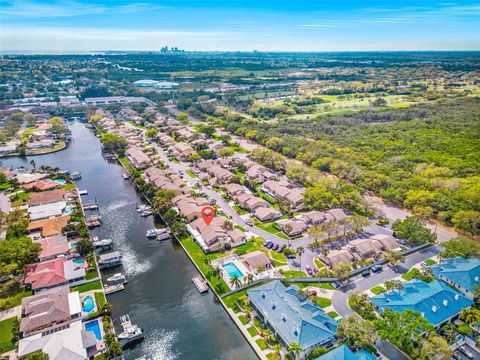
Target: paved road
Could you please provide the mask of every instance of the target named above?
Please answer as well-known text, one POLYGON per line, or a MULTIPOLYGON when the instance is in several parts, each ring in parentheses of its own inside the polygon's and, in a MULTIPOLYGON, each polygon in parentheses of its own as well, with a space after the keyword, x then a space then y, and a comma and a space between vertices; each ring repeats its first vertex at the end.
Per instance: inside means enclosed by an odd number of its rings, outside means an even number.
POLYGON ((351 283, 344 288, 335 291, 332 299, 335 310, 342 316, 349 316, 354 313, 348 305, 348 292, 353 291, 364 291, 376 286, 407 272, 415 265, 438 254, 442 249, 438 244, 427 249, 406 256, 405 262, 395 268, 391 268, 385 265, 383 271, 379 273, 372 273, 368 278, 364 278, 360 275, 351 279, 351 283))

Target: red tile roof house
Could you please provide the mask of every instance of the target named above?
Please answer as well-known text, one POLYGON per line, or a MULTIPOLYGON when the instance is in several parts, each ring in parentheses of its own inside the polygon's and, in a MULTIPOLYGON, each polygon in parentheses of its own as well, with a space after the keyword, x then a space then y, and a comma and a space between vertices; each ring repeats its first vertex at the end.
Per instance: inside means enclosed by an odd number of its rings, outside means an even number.
POLYGON ((69 286, 63 286, 41 292, 35 295, 22 299, 21 310, 20 332, 23 338, 27 335, 32 335, 36 333, 50 331, 54 332, 60 330, 66 326, 71 322, 80 319, 82 314, 80 297, 78 291, 70 292, 69 286))
POLYGON ((125 154, 131 164, 137 169, 143 169, 149 165, 151 161, 151 159, 141 150, 137 147, 135 146, 131 146, 126 150, 125 154))
POLYGON ((53 189, 58 188, 62 185, 60 183, 53 181, 47 181, 39 180, 41 181, 36 181, 22 186, 25 190, 40 191, 52 190, 53 189))
POLYGON ((49 237, 35 241, 36 243, 40 244, 42 248, 38 256, 39 261, 43 261, 56 258, 60 255, 66 256, 71 253, 76 252, 71 247, 66 237, 62 235, 57 235, 55 236, 49 237))
POLYGON ((30 194, 30 196, 27 202, 29 206, 35 206, 53 203, 59 202, 65 200, 66 191, 63 189, 56 189, 52 190, 40 192, 30 194))
POLYGON ((56 259, 26 266, 24 283, 35 292, 52 288, 62 285, 70 284, 85 279, 86 272, 84 266, 76 264, 73 260, 63 258, 56 258, 56 259))

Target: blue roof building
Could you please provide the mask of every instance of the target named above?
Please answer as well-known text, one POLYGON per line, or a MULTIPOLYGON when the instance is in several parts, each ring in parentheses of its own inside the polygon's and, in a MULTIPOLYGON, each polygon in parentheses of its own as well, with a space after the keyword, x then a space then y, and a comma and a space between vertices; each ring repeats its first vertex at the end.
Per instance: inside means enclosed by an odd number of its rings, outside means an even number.
POLYGON ((361 350, 357 352, 352 352, 346 345, 342 345, 315 359, 316 360, 376 360, 376 357, 370 352, 366 350, 361 350))
POLYGON ((297 295, 298 288, 295 286, 285 287, 278 279, 267 284, 251 289, 247 291, 252 306, 256 311, 258 316, 265 325, 270 328, 281 344, 287 348, 294 342, 299 342, 302 349, 304 349, 303 355, 309 354, 315 347, 329 345, 335 341, 334 334, 335 336, 337 326, 336 322, 317 305, 297 295))
POLYGON ((381 313, 388 307, 394 311, 403 311, 408 309, 420 312, 424 318, 437 327, 444 323, 453 319, 464 309, 469 308, 473 303, 472 301, 442 282, 435 280, 429 283, 419 280, 412 280, 405 283, 403 289, 383 293, 370 299, 381 313))
POLYGON ((455 286, 461 294, 473 300, 473 292, 476 286, 480 286, 480 258, 474 258, 466 259, 459 257, 444 260, 442 263, 431 266, 432 272, 437 278, 447 283, 455 286))

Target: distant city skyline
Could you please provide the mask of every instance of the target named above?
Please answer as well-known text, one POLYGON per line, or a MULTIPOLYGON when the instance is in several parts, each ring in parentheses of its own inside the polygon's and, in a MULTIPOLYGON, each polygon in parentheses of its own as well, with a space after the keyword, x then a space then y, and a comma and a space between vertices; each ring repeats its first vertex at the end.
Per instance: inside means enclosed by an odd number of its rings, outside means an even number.
POLYGON ((165 45, 191 51, 377 51, 404 50, 480 50, 480 1, 377 1, 346 0, 341 2, 329 1, 244 0, 221 1, 209 0, 201 1, 170 0, 137 2, 133 0, 66 1, 0 0, 0 51, 5 52, 21 52, 58 53, 119 50, 132 51, 159 51, 165 45))

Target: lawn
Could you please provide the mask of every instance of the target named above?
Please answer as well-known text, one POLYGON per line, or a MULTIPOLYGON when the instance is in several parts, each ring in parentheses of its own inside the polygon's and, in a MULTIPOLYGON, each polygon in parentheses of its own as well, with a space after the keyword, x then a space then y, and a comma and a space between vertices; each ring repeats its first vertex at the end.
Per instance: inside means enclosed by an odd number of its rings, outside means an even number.
POLYGON ((302 278, 306 277, 306 276, 305 272, 297 270, 285 270, 284 272, 283 270, 283 275, 287 278, 302 278))
POLYGON ((275 264, 275 266, 280 266, 288 264, 285 256, 283 253, 279 253, 275 251, 271 250, 270 249, 269 253, 275 264))
POLYGON ((97 305, 97 311, 100 310, 103 306, 103 305, 107 303, 105 295, 103 292, 96 292, 94 293, 95 297, 95 301, 97 305))
POLYGON ((233 205, 232 208, 236 213, 237 211, 237 214, 242 215, 249 213, 247 210, 243 209, 237 205, 233 205))
POLYGON ((418 270, 418 268, 416 272, 415 270, 415 267, 414 269, 412 269, 408 272, 400 276, 405 280, 408 281, 413 279, 418 270))
POLYGON ((254 219, 254 225, 260 229, 261 229, 279 237, 283 239, 289 240, 289 237, 285 235, 282 231, 275 227, 275 223, 274 222, 264 223, 261 222, 256 219, 254 219))
POLYGON ((247 231, 246 229, 239 225, 234 225, 234 228, 241 231, 241 232, 246 233, 247 231))
POLYGON ((338 313, 334 311, 331 311, 327 313, 328 315, 334 319, 338 317, 339 315, 338 313))
POLYGON ((384 287, 380 286, 376 286, 370 289, 370 290, 373 294, 377 295, 386 291, 386 289, 384 287))
POLYGON ((218 294, 220 295, 228 291, 228 287, 221 277, 217 276, 210 276, 209 271, 210 265, 206 265, 204 261, 207 258, 213 258, 213 257, 205 255, 199 246, 195 243, 193 239, 188 237, 181 240, 181 243, 189 254, 197 266, 218 294))
POLYGON ((184 172, 186 173, 192 177, 193 178, 197 178, 197 176, 192 170, 188 169, 184 172))
POLYGON ((86 275, 86 279, 89 280, 96 278, 98 275, 98 273, 96 269, 89 269, 91 270, 87 270, 86 275))
POLYGON ((30 196, 30 193, 23 192, 19 192, 17 193, 11 197, 11 203, 12 207, 22 206, 22 205, 26 203, 30 196))
POLYGON ((63 185, 63 189, 68 190, 66 191, 71 190, 72 190, 76 188, 76 185, 73 183, 69 184, 63 185))
POLYGON ((256 342, 258 346, 259 346, 261 350, 266 350, 268 347, 264 340, 262 339, 257 339, 256 342))
POLYGON ((265 240, 262 238, 255 238, 235 248, 235 253, 239 255, 240 255, 262 249, 262 245, 265 240))
POLYGON ((436 264, 438 263, 434 260, 432 259, 428 259, 424 261, 426 265, 431 266, 436 264))
POLYGON ((248 333, 253 337, 257 335, 258 335, 258 333, 256 329, 254 329, 256 328, 252 326, 248 328, 247 329, 248 333))
POLYGON ((312 298, 311 296, 311 300, 322 308, 325 308, 331 305, 332 303, 331 299, 321 297, 313 296, 312 298))
POLYGON ((316 268, 321 269, 325 266, 324 265, 319 259, 315 257, 314 260, 314 264, 318 267, 316 268))
POLYGON ((244 290, 243 290, 228 296, 228 297, 223 298, 223 300, 226 306, 231 309, 236 313, 240 311, 237 304, 237 300, 242 297, 246 296, 247 289, 246 289, 244 290))
POLYGON ((96 281, 84 284, 71 288, 71 291, 79 291, 80 293, 92 290, 97 290, 102 289, 102 285, 99 279, 96 281))
POLYGON ((290 284, 295 285, 302 289, 306 287, 311 286, 323 289, 331 290, 335 290, 335 287, 329 283, 319 282, 293 282, 290 284))
POLYGON ((13 325, 15 317, 13 317, 0 321, 0 353, 2 353, 15 349, 15 345, 12 341, 12 333, 13 325))
POLYGON ((244 325, 248 324, 249 321, 245 315, 240 315, 239 318, 240 322, 244 325))

